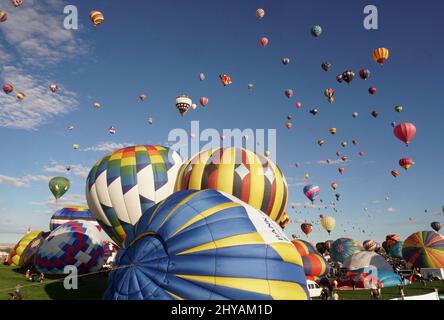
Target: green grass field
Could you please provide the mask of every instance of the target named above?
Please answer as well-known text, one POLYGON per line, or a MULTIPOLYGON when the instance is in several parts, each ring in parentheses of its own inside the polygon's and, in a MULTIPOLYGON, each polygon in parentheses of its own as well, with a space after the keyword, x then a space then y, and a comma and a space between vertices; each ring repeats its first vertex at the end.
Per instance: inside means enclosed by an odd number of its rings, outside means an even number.
MULTIPOLYGON (((24 276, 24 270, 14 267, 8 267, 0 264, 0 300, 6 300, 10 298, 9 293, 13 292, 17 283, 22 286, 21 292, 24 300, 90 300, 101 299, 106 288, 108 278, 102 274, 89 275, 80 278, 79 283, 79 288, 76 290, 66 290, 63 286, 63 277, 46 279, 43 284, 27 281, 24 276)), ((416 283, 406 287, 404 291, 406 296, 420 295, 433 292, 436 287, 439 291, 439 295, 444 295, 444 281, 427 282, 426 285, 420 283, 416 283)), ((370 292, 367 290, 357 290, 355 291, 339 291, 339 296, 340 300, 370 300, 370 292)), ((382 289, 382 298, 385 299, 399 298, 398 287, 382 289)))

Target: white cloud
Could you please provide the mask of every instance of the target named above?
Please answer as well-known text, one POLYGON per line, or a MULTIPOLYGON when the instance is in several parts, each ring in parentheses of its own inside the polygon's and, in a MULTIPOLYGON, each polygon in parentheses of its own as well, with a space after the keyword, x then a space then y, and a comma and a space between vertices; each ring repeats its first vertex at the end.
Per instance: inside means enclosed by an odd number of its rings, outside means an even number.
POLYGON ((349 160, 345 161, 341 160, 342 159, 338 159, 336 160, 318 160, 317 163, 320 164, 327 165, 340 164, 344 164, 348 162, 349 162, 349 160))
POLYGON ((133 143, 126 143, 106 142, 102 142, 97 145, 92 147, 88 147, 79 150, 83 151, 102 152, 109 152, 126 147, 136 145, 133 143))
POLYGON ((9 95, 4 94, 0 94, 0 127, 14 128, 19 129, 34 129, 56 116, 65 115, 77 107, 79 103, 75 94, 63 88, 55 94, 50 92, 49 88, 50 81, 34 77, 20 69, 10 66, 5 66, 0 71, 0 75, 6 83, 10 83, 14 88, 14 92, 9 95), (26 97, 22 102, 16 98, 14 93, 19 91, 24 93, 26 97))
POLYGON ((52 162, 50 166, 46 166, 44 169, 45 172, 63 174, 68 174, 71 172, 76 176, 80 177, 81 178, 85 178, 87 177, 90 170, 91 169, 80 164, 76 164, 72 165, 70 164, 64 165, 60 164, 57 162, 52 162), (67 170, 68 165, 70 167, 70 171, 67 170))
POLYGON ((1 32, 3 38, 16 49, 16 56, 21 58, 22 62, 28 65, 39 66, 43 66, 56 63, 68 57, 76 57, 83 55, 87 52, 87 47, 79 37, 80 32, 65 29, 63 25, 64 14, 63 13, 64 1, 40 0, 34 2, 30 6, 25 4, 18 9, 10 10, 7 23, 2 24, 1 32))
POLYGON ((372 200, 371 203, 374 204, 378 204, 382 202, 379 200, 372 200))
POLYGON ((63 208, 64 207, 75 205, 80 206, 86 206, 87 204, 86 200, 85 195, 79 194, 66 194, 61 198, 56 201, 52 198, 49 198, 48 200, 40 202, 31 202, 30 204, 34 206, 46 208, 45 213, 50 214, 54 213, 55 211, 63 208))
POLYGON ((397 212, 397 209, 392 207, 389 207, 387 210, 387 212, 393 213, 397 212))
POLYGON ((25 188, 29 186, 31 182, 48 182, 51 178, 51 177, 43 175, 26 175, 22 177, 14 177, 2 175, 0 175, 0 184, 11 185, 18 188, 25 188))
POLYGON ((318 208, 323 209, 327 207, 334 207, 334 205, 330 203, 321 205, 319 205, 313 204, 309 202, 302 203, 304 202, 295 202, 290 204, 291 208, 318 208))
POLYGON ((287 180, 288 187, 298 187, 306 185, 308 183, 303 179, 302 179, 291 177, 286 177, 286 182, 287 180))

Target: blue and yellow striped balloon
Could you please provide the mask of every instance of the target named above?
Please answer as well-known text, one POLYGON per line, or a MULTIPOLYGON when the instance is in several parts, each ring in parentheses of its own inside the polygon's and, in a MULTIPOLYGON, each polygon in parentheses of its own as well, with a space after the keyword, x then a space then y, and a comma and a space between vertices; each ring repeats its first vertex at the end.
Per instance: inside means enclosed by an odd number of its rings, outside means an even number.
POLYGON ((104 299, 157 300, 181 299, 198 300, 227 299, 245 300, 276 299, 295 299, 306 300, 309 294, 306 285, 301 256, 279 226, 265 214, 231 195, 215 190, 208 189, 203 191, 186 190, 175 193, 146 212, 135 226, 133 235, 128 236, 125 243, 125 249, 121 249, 116 259, 115 270, 111 273, 104 299))

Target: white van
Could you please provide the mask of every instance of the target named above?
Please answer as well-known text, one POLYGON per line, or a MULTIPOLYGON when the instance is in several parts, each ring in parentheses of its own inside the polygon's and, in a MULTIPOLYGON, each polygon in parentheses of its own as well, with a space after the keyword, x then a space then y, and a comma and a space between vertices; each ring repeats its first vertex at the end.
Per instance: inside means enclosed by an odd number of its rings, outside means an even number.
POLYGON ((321 296, 322 288, 315 282, 311 280, 307 280, 307 287, 309 291, 310 295, 310 298, 319 297, 321 296))
POLYGON ((444 280, 444 269, 442 268, 421 268, 420 272, 424 279, 437 280, 444 280))

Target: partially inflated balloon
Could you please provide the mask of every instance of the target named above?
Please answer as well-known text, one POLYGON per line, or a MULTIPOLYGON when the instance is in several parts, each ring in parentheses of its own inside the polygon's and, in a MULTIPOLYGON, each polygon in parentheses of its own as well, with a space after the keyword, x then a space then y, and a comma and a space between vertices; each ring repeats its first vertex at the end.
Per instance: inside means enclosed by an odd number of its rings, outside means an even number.
POLYGON ((173 193, 178 171, 182 163, 180 156, 174 151, 160 145, 149 145, 145 146, 134 146, 121 149, 110 153, 98 161, 91 170, 86 181, 86 196, 89 208, 102 227, 117 244, 122 245, 127 234, 131 233, 133 226, 147 210, 173 193))
POLYGON ((232 196, 216 190, 185 190, 174 194, 145 213, 136 226, 134 235, 127 238, 125 249, 120 250, 115 263, 115 269, 110 276, 104 298, 116 300, 173 300, 177 299, 196 300, 227 299, 246 300, 267 299, 307 299, 308 295, 301 256, 280 228, 262 212, 232 196))
POLYGON ((40 237, 43 233, 43 231, 31 231, 21 238, 19 242, 15 245, 8 257, 7 264, 11 266, 27 266, 32 262, 31 255, 29 253, 30 250, 40 243, 36 243, 34 240, 40 237), (25 259, 26 254, 29 256, 25 259))
POLYGON ((261 210, 272 218, 272 220, 279 222, 287 204, 288 194, 288 188, 286 180, 279 167, 270 160, 249 150, 241 148, 218 148, 204 151, 196 155, 183 164, 179 172, 175 190, 193 190, 214 189, 231 194, 254 207, 261 210))
POLYGON ((61 225, 69 221, 75 220, 84 221, 88 221, 98 226, 99 226, 97 221, 87 207, 81 206, 69 206, 71 207, 66 207, 56 211, 51 217, 49 227, 50 231, 52 231, 61 225))
POLYGON ((61 177, 54 177, 56 178, 52 178, 49 182, 49 188, 53 195, 54 195, 55 199, 59 199, 60 198, 69 190, 70 186, 70 182, 67 178, 61 177))

